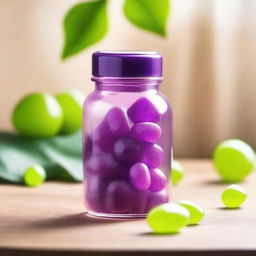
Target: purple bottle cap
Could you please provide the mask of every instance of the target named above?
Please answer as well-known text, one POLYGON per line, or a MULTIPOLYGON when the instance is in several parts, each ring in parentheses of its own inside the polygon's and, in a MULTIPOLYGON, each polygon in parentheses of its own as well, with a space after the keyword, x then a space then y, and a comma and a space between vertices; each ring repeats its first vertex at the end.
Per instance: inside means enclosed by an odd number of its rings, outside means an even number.
POLYGON ((162 77, 162 56, 156 52, 146 51, 99 51, 92 54, 92 73, 94 77, 162 77))

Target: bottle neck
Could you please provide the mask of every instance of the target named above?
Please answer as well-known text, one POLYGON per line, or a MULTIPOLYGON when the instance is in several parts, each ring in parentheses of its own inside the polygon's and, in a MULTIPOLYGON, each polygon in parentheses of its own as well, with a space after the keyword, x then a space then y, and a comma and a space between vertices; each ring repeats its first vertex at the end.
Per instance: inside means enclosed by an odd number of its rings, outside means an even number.
POLYGON ((159 85, 159 84, 162 80, 162 78, 161 77, 139 78, 118 78, 116 77, 112 78, 106 77, 94 77, 93 76, 92 81, 94 81, 96 86, 96 90, 104 91, 125 92, 141 92, 145 91, 154 90, 158 91, 159 85))

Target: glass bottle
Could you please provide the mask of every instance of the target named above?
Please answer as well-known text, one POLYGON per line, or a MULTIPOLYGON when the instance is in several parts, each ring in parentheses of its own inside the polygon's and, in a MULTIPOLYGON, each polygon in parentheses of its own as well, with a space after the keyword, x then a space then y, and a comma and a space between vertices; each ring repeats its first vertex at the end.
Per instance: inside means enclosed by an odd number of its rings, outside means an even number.
POLYGON ((88 213, 93 216, 119 218, 134 218, 145 217, 148 211, 155 206, 167 202, 169 198, 168 183, 171 166, 172 154, 172 113, 166 97, 159 90, 159 84, 162 80, 162 57, 155 52, 95 52, 92 57, 93 75, 92 81, 96 84, 95 89, 87 98, 84 104, 83 123, 83 154, 85 202, 88 213))

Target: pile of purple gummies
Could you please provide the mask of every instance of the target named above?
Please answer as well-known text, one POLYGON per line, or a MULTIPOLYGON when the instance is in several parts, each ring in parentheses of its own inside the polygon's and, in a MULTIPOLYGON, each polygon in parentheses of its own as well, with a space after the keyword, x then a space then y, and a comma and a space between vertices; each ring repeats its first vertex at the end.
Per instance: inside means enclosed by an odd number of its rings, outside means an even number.
POLYGON ((113 214, 141 214, 146 213, 153 207, 157 205, 168 201, 168 194, 166 190, 167 182, 167 177, 160 168, 164 160, 165 155, 163 150, 157 143, 161 137, 162 131, 159 125, 162 115, 152 102, 147 97, 140 97, 127 111, 123 108, 117 107, 112 107, 106 114, 102 121, 85 141, 86 144, 84 153, 86 184, 86 204, 89 211, 113 214))

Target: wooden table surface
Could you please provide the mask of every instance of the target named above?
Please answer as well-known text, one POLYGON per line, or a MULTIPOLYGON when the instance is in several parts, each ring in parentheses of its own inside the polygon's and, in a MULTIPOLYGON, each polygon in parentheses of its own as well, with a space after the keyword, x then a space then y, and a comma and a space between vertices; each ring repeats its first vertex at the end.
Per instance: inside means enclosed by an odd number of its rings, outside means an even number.
POLYGON ((200 225, 185 228, 179 235, 153 235, 144 219, 136 220, 122 221, 91 219, 86 216, 82 199, 82 184, 68 184, 48 182, 37 188, 29 188, 21 186, 5 185, 0 185, 0 256, 11 255, 34 255, 38 256, 45 255, 70 255, 122 255, 222 255, 256 255, 256 198, 255 173, 250 176, 243 186, 248 193, 248 199, 241 209, 227 210, 222 207, 220 195, 225 185, 220 183, 216 174, 213 169, 210 160, 182 160, 186 170, 186 176, 180 184, 173 189, 173 202, 184 199, 198 202, 206 211, 205 217, 200 225))

